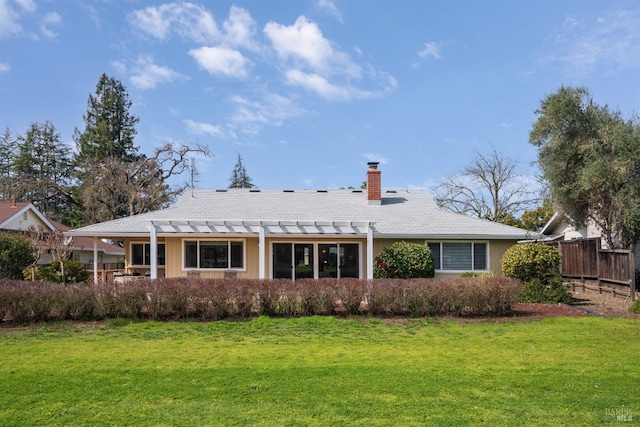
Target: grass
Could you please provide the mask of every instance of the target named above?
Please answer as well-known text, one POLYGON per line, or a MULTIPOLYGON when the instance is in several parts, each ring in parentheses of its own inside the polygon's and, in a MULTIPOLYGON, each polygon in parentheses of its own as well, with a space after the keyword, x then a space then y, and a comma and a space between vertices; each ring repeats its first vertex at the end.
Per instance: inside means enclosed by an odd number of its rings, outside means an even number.
POLYGON ((593 425, 616 421, 617 414, 631 415, 634 422, 640 419, 640 323, 634 320, 595 318, 557 318, 534 322, 473 323, 419 319, 396 323, 371 319, 339 319, 328 317, 273 319, 262 317, 246 322, 169 323, 114 321, 81 327, 63 323, 0 330, 0 425, 138 426, 217 425, 593 425))

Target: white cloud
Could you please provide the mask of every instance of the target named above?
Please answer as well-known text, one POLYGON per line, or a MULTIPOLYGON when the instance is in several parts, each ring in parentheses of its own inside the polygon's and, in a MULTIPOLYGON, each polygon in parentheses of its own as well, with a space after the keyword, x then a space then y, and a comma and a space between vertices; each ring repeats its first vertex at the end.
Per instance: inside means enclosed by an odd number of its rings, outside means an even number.
POLYGON ((36 9, 36 5, 34 1, 30 0, 0 0, 0 38, 21 34, 23 29, 20 23, 20 20, 25 13, 34 12, 36 9))
POLYGON ((322 97, 329 100, 340 101, 345 101, 359 99, 370 99, 379 98, 392 92, 397 86, 396 80, 390 75, 386 74, 382 74, 386 81, 384 84, 380 84, 380 88, 375 90, 368 90, 357 87, 348 83, 338 84, 332 83, 325 78, 317 74, 311 73, 306 73, 296 69, 291 69, 286 72, 286 79, 289 84, 302 87, 313 92, 322 97))
POLYGON ((300 61, 309 67, 314 70, 325 70, 329 68, 329 62, 334 55, 334 51, 329 42, 323 35, 317 24, 309 21, 303 16, 299 16, 293 25, 289 26, 276 23, 272 21, 265 25, 264 31, 271 42, 273 47, 282 59, 287 59, 291 58, 295 61, 300 61))
POLYGON ((230 120, 232 127, 237 128, 243 133, 252 134, 257 134, 263 126, 281 126, 285 120, 304 114, 307 111, 300 107, 291 99, 275 93, 266 92, 262 94, 260 100, 249 100, 240 96, 235 96, 231 98, 234 112, 230 120))
POLYGON ((187 130, 191 133, 198 135, 208 135, 216 137, 222 136, 224 133, 221 127, 209 123, 201 122, 196 122, 192 120, 188 119, 183 121, 187 127, 187 130))
POLYGON ((441 45, 436 42, 427 42, 422 49, 418 51, 418 57, 425 58, 432 57, 436 59, 442 59, 441 52, 441 45))
POLYGON ((56 38, 58 35, 54 29, 62 25, 62 17, 56 12, 49 12, 41 19, 40 28, 41 31, 44 36, 51 39, 56 38))
POLYGON ((233 5, 230 10, 228 18, 223 23, 223 27, 225 31, 222 43, 227 46, 234 47, 244 47, 250 49, 256 49, 256 44, 254 40, 254 37, 256 33, 256 23, 247 10, 233 5))
POLYGON ((238 78, 245 78, 248 74, 247 70, 250 65, 250 61, 242 55, 239 51, 223 47, 201 47, 199 48, 190 50, 189 53, 196 61, 200 67, 212 74, 238 78))
POLYGON ((545 55, 541 60, 542 65, 562 69, 568 75, 578 76, 593 73, 614 73, 621 70, 640 67, 640 13, 636 10, 630 10, 614 9, 596 17, 578 18, 569 16, 565 21, 561 30, 550 38, 553 51, 545 55))
POLYGON ((141 55, 131 70, 132 74, 130 80, 133 85, 141 89, 155 89, 159 84, 168 83, 180 78, 186 78, 183 75, 169 68, 155 64, 152 57, 148 55, 141 55))
POLYGON ((315 4, 319 9, 332 16, 336 18, 340 23, 344 23, 343 17, 341 12, 332 0, 316 0, 315 4))
POLYGON ((220 36, 218 28, 212 14, 202 6, 188 2, 174 2, 156 6, 150 6, 144 9, 134 11, 128 15, 128 20, 131 25, 146 34, 162 41, 166 40, 173 34, 202 43, 216 41, 220 36))
POLYGON ((288 26, 273 22, 267 23, 264 28, 264 32, 284 65, 284 76, 287 83, 307 89, 328 100, 339 101, 345 101, 357 99, 368 99, 383 96, 396 88, 397 84, 394 78, 386 73, 377 72, 368 66, 364 67, 356 63, 350 55, 333 46, 331 42, 325 38, 317 24, 308 20, 303 16, 299 16, 293 25, 288 26), (366 86, 373 86, 373 88, 363 88, 366 86))
POLYGON ((10 72, 10 66, 8 64, 4 63, 0 63, 0 73, 10 72))

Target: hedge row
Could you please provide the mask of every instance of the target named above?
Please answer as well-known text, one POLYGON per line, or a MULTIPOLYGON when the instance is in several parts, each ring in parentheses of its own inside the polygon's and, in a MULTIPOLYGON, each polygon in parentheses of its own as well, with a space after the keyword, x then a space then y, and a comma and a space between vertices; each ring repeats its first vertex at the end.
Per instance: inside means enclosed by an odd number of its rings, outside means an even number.
POLYGON ((517 300, 521 285, 519 280, 504 278, 459 278, 455 279, 382 279, 370 281, 351 279, 302 280, 294 282, 287 280, 225 280, 179 279, 140 280, 122 284, 110 283, 91 285, 74 284, 70 285, 36 282, 0 281, 0 319, 18 324, 55 320, 98 320, 110 318, 129 318, 163 320, 176 320, 187 319, 208 321, 229 318, 248 318, 261 315, 289 317, 319 315, 365 314, 375 316, 486 316, 507 314, 517 300))

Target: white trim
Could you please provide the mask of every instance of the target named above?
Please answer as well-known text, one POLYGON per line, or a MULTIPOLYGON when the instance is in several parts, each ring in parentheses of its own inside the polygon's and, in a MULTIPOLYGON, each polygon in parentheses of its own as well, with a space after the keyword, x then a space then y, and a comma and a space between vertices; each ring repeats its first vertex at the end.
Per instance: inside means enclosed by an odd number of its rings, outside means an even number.
MULTIPOLYGON (((158 274, 157 253, 157 248, 158 244, 157 239, 157 231, 155 225, 151 224, 150 227, 150 279, 157 279, 158 274)), ((166 255, 166 245, 165 247, 165 257, 166 255)), ((144 251, 144 245, 143 248, 144 251)))
POLYGON ((367 227, 367 242, 366 246, 367 258, 366 256, 367 262, 367 269, 366 267, 367 275, 367 280, 373 280, 373 231, 371 227, 367 227))
POLYGON ((266 244, 265 237, 264 228, 261 224, 259 231, 259 236, 258 240, 259 248, 258 247, 259 255, 259 279, 263 281, 266 277, 266 258, 265 260, 266 252, 266 244))
MULTIPOLYGON (((94 280, 94 285, 98 285, 98 262, 97 258, 98 252, 98 237, 94 237, 93 242, 93 258, 94 280)), ((104 282, 104 278, 103 276, 103 280, 104 282)))

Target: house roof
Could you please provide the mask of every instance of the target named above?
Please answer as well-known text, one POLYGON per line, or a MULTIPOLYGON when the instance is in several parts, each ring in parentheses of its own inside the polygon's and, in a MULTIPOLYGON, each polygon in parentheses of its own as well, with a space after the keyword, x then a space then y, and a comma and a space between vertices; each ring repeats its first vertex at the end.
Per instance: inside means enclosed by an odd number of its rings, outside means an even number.
MULTIPOLYGON (((109 255, 124 255, 125 251, 122 247, 99 240, 97 242, 97 250, 109 255)), ((73 247, 76 250, 92 251, 94 246, 94 240, 90 237, 79 236, 74 238, 73 247)), ((49 221, 54 225, 55 229, 64 233, 71 230, 71 228, 63 224, 53 220, 49 221)))
POLYGON ((49 220, 30 202, 0 202, 0 230, 4 229, 7 225, 24 212, 30 210, 48 227, 52 230, 53 226, 49 220))
MULTIPOLYGON (((5 224, 9 223, 24 212, 30 210, 35 215, 40 218, 49 230, 44 231, 52 231, 56 230, 64 232, 71 230, 71 228, 61 223, 47 218, 30 202, 0 202, 0 230, 2 230, 5 224)), ((116 245, 111 244, 98 240, 98 250, 111 255, 124 255, 124 249, 116 245)), ((74 241, 74 250, 93 250, 93 239, 89 237, 77 237, 74 241)))
POLYGON ((518 228, 440 210, 430 196, 424 191, 384 191, 380 205, 368 205, 366 192, 347 190, 265 190, 231 189, 225 190, 195 189, 185 193, 173 207, 139 215, 96 224, 70 231, 66 234, 73 236, 123 237, 137 235, 149 235, 152 224, 156 226, 159 234, 199 232, 206 231, 213 232, 256 233, 259 227, 266 227, 265 233, 352 234, 366 233, 370 226, 375 237, 441 239, 526 239, 530 233, 518 228))

